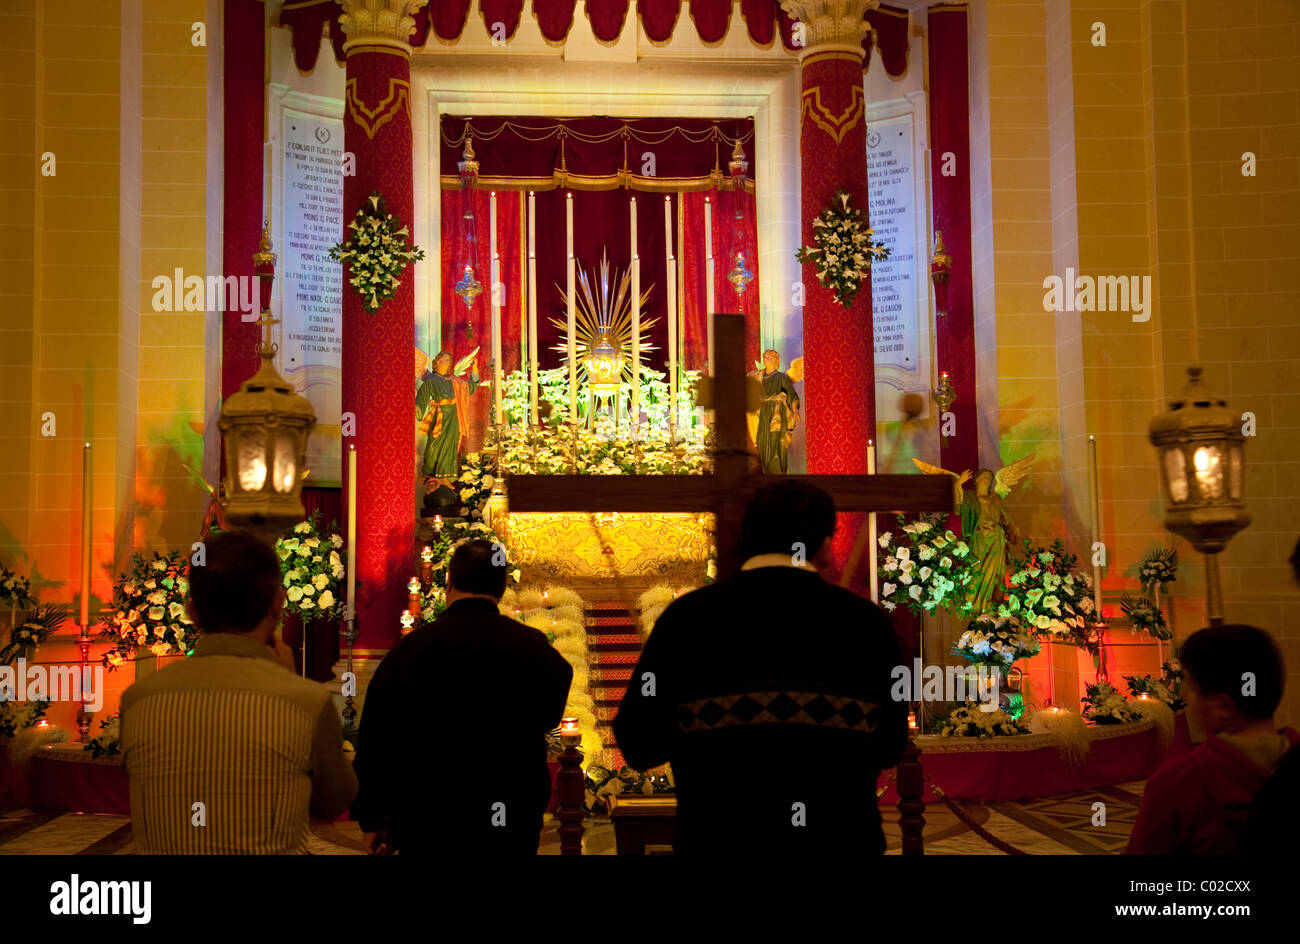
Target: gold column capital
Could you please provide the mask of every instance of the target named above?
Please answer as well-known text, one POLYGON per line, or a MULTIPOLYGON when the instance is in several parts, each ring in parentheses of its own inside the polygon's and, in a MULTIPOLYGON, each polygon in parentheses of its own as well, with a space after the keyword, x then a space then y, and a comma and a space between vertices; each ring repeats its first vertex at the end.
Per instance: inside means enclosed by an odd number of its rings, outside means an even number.
POLYGON ((393 48, 409 55, 413 52, 409 40, 415 28, 414 14, 424 7, 428 0, 340 0, 343 10, 340 21, 346 39, 343 45, 345 54, 354 48, 380 46, 393 48))
POLYGON ((804 26, 805 31, 803 52, 826 47, 847 50, 856 47, 861 56, 860 44, 869 27, 864 18, 867 12, 879 7, 880 0, 781 0, 780 5, 783 11, 804 26))

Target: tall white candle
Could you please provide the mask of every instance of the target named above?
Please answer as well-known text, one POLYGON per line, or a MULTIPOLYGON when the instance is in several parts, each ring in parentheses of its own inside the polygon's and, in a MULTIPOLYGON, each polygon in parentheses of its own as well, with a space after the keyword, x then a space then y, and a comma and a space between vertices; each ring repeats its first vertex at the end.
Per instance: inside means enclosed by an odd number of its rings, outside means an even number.
POLYGON ((706 300, 706 318, 708 373, 712 374, 714 369, 714 349, 713 326, 715 301, 714 282, 714 267, 712 225, 712 203, 706 196, 705 203, 705 224, 706 284, 705 288, 706 300))
MULTIPOLYGON (((1097 444, 1094 436, 1089 434, 1088 452, 1091 516, 1091 528, 1093 548, 1101 540, 1099 531, 1100 525, 1097 444)), ((1098 557, 1094 552, 1093 580, 1095 620, 1100 621, 1102 617, 1101 565, 1097 563, 1098 557)))
POLYGON ((538 367, 537 334, 536 237, 536 209, 534 192, 530 191, 528 201, 528 350, 529 354, 531 422, 535 426, 538 422, 538 367))
POLYGON ((573 197, 570 192, 566 197, 567 274, 567 354, 569 390, 570 422, 576 425, 578 419, 577 410, 576 318, 576 290, 573 213, 573 197))
POLYGON ((666 196, 664 202, 664 214, 666 281, 665 312, 668 323, 668 343, 669 401, 668 420, 670 432, 675 432, 678 388, 676 351, 677 347, 676 264, 673 246, 671 197, 666 196))
POLYGON ((497 194, 493 191, 490 195, 490 248, 491 316, 494 408, 497 423, 504 423, 503 400, 503 384, 504 380, 501 337, 501 292, 498 288, 500 281, 500 264, 497 240, 497 194))
POLYGON ((349 444, 348 460, 347 528, 348 541, 346 620, 351 621, 355 618, 357 553, 356 510, 357 457, 354 445, 349 444))
MULTIPOLYGON (((877 575, 877 555, 878 551, 877 534, 877 521, 875 512, 870 512, 868 516, 868 569, 871 591, 872 602, 879 603, 879 583, 877 575)), ((869 439, 867 454, 867 474, 872 475, 876 474, 876 450, 873 439, 869 439)))
POLYGON ((83 450, 83 480, 81 570, 80 577, 81 589, 80 612, 80 624, 84 631, 88 631, 91 587, 92 521, 92 474, 93 468, 91 443, 85 442, 83 450))
POLYGON ((632 344, 631 348, 632 370, 631 413, 631 431, 633 440, 639 439, 639 422, 641 409, 640 382, 639 370, 641 361, 641 293, 640 270, 637 235, 637 201, 633 195, 630 207, 630 237, 632 280, 632 344))

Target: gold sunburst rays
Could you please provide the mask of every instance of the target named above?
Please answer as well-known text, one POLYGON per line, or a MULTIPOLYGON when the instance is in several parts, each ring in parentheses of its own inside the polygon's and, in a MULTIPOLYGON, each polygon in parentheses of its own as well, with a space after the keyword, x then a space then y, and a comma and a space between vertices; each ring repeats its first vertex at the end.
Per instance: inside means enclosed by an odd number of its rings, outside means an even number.
MULTIPOLYGON (((595 394, 603 399, 616 394, 620 382, 632 382, 631 350, 632 340, 631 269, 611 269, 606 252, 602 252, 599 268, 591 273, 581 269, 577 271, 578 290, 575 302, 575 353, 580 380, 588 383, 595 394)), ((567 358, 567 317, 553 317, 549 319, 566 340, 551 347, 567 358)), ((657 346, 645 342, 645 336, 660 319, 643 317, 640 324, 642 334, 641 355, 657 350, 657 346)), ((652 289, 652 284, 642 292, 640 301, 643 312, 652 289)), ((557 284, 566 310, 568 305, 567 291, 557 284)))

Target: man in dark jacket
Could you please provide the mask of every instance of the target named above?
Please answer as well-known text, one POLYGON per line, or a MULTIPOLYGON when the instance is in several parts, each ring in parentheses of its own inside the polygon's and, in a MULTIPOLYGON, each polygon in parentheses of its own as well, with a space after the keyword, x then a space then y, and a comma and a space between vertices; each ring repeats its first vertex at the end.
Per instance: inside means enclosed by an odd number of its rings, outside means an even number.
POLYGON ((641 770, 670 761, 674 773, 678 800, 676 851, 720 855, 837 851, 850 854, 881 853, 885 845, 874 793, 879 773, 899 761, 907 739, 907 704, 890 699, 891 671, 902 662, 896 637, 884 614, 869 601, 822 580, 813 562, 826 559, 835 525, 834 501, 821 490, 790 479, 761 488, 746 510, 741 539, 745 563, 738 574, 680 597, 661 614, 631 679, 613 730, 628 764, 641 770))
POLYGON ((373 851, 451 855, 536 854, 542 819, 550 794, 545 735, 561 721, 573 673, 571 667, 540 632, 499 614, 498 604, 506 586, 504 550, 484 540, 471 540, 457 547, 448 568, 447 611, 432 624, 409 633, 387 654, 370 683, 362 711, 355 765, 361 786, 351 812, 369 838, 373 851))

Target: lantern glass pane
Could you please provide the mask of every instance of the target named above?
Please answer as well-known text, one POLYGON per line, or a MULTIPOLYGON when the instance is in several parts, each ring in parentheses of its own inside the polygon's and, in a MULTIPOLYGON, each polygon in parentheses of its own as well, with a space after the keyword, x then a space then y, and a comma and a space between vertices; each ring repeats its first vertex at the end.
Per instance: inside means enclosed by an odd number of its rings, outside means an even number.
POLYGON ((1188 499, 1189 489, 1186 473, 1185 459, 1181 449, 1175 446, 1167 449, 1164 454, 1166 478, 1171 499, 1176 503, 1184 502, 1188 499))
POLYGON ((244 428, 239 432, 238 458, 238 478, 240 489, 245 492, 258 492, 264 487, 267 474, 266 460, 265 431, 260 428, 244 428))
POLYGON ((1222 447, 1218 445, 1204 445, 1196 448, 1193 459, 1198 492, 1203 500, 1218 501, 1224 497, 1225 489, 1225 465, 1222 447))
POLYGON ((1230 497, 1234 500, 1240 500, 1242 493, 1243 463, 1242 448, 1239 444, 1230 448, 1229 459, 1229 477, 1230 497))
POLYGON ((291 493, 296 475, 295 438, 291 433, 281 431, 276 438, 274 461, 274 473, 273 484, 276 492, 282 494, 291 493))

